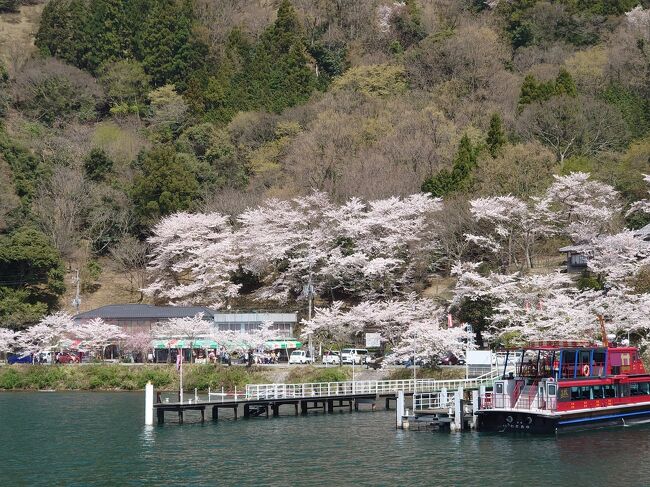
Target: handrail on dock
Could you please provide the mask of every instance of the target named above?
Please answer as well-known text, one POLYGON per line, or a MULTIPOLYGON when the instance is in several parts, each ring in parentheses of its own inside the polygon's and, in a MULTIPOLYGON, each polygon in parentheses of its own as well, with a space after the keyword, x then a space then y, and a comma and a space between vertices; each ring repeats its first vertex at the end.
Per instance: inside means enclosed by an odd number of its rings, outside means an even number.
MULTIPOLYGON (((188 395, 181 403, 187 404, 269 400, 323 398, 328 398, 346 396, 379 395, 396 395, 398 391, 403 391, 408 394, 414 393, 436 393, 443 390, 453 391, 459 388, 468 389, 475 389, 481 386, 490 384, 498 375, 498 371, 494 370, 475 378, 442 380, 432 379, 376 380, 332 382, 296 383, 247 384, 244 390, 235 388, 232 392, 222 388, 216 391, 209 389, 206 394, 200 394, 195 390, 193 396, 188 395)), ((159 398, 159 403, 172 404, 177 404, 181 401, 175 397, 159 398)))
POLYGON ((370 394, 382 395, 387 394, 394 394, 401 390, 407 393, 422 392, 435 392, 443 389, 452 390, 460 388, 477 388, 490 382, 494 379, 492 372, 476 378, 464 379, 436 380, 432 379, 378 380, 290 384, 283 383, 261 384, 247 384, 245 394, 247 399, 281 399, 319 397, 328 397, 370 394))

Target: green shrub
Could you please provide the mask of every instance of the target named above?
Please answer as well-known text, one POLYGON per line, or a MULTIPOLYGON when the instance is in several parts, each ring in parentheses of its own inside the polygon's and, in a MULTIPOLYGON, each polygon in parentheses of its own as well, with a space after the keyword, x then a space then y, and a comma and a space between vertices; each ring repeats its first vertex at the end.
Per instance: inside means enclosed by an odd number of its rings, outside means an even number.
POLYGON ((347 367, 317 368, 317 367, 310 366, 308 367, 298 367, 291 370, 287 377, 286 382, 291 383, 329 382, 347 381, 351 376, 351 369, 347 367))
POLYGON ((23 388, 23 382, 22 377, 18 370, 14 367, 0 367, 0 389, 8 390, 17 389, 23 388))

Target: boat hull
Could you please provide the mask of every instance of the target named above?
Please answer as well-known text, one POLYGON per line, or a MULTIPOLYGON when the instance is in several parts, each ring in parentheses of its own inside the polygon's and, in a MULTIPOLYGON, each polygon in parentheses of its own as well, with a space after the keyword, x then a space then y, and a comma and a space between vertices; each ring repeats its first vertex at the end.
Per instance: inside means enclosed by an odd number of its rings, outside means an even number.
POLYGON ((574 411, 552 415, 541 414, 530 411, 508 410, 484 410, 478 411, 478 429, 482 431, 505 433, 554 434, 559 432, 594 429, 613 426, 627 426, 650 421, 650 404, 637 405, 623 406, 594 410, 574 411))

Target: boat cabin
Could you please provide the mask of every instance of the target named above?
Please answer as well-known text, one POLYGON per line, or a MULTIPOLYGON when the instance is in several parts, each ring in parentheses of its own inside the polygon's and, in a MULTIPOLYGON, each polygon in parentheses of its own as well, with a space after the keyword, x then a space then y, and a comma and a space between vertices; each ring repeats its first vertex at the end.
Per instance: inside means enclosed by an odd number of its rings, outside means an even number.
POLYGON ((545 341, 532 344, 523 349, 510 351, 507 355, 517 356, 516 362, 506 358, 501 378, 494 381, 492 394, 484 395, 483 408, 559 411, 650 401, 650 377, 646 371, 635 347, 598 346, 585 342, 570 341, 554 342, 545 341))

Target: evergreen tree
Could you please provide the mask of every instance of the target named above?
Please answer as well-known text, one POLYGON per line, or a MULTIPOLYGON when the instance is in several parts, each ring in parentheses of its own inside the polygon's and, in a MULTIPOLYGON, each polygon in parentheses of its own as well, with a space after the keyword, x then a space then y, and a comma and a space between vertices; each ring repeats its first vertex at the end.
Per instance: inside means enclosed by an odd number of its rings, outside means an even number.
POLYGON ((502 148, 506 143, 506 137, 503 128, 501 118, 497 112, 491 116, 490 125, 487 135, 486 142, 489 151, 492 157, 496 157, 502 148))
POLYGON ((555 81, 555 86, 554 95, 560 95, 564 94, 573 97, 577 96, 577 89, 574 81, 570 73, 565 69, 561 68, 557 77, 555 81))
POLYGON ((251 83, 250 72, 254 47, 242 31, 235 27, 229 34, 223 53, 219 61, 219 70, 208 79, 207 85, 203 94, 205 109, 208 119, 220 123, 227 123, 239 111, 248 110, 255 103, 249 88, 251 83))
POLYGON ((453 178, 457 185, 457 189, 469 189, 472 184, 472 171, 477 167, 477 150, 473 146, 468 136, 464 135, 461 139, 458 151, 455 158, 452 173, 453 178))
POLYGON ((38 31, 35 38, 35 44, 42 52, 63 60, 77 67, 84 67, 84 58, 90 47, 86 34, 87 28, 87 20, 90 14, 87 4, 84 0, 51 0, 45 6, 42 13, 38 31))
POLYGON ((527 75, 522 83, 519 100, 519 110, 522 110, 525 105, 536 102, 541 102, 549 100, 552 96, 567 95, 573 97, 577 96, 577 89, 574 81, 567 69, 561 68, 556 79, 546 82, 540 82, 531 74, 527 75))
POLYGON ((424 181, 421 191, 430 193, 435 197, 442 197, 457 191, 466 190, 470 190, 472 185, 472 173, 477 165, 477 149, 474 148, 468 136, 464 135, 461 139, 451 172, 445 169, 424 181))
POLYGON ((19 0, 0 0, 0 13, 5 12, 17 12, 19 9, 19 0))
POLYGON ((44 234, 34 229, 25 227, 19 229, 9 236, 0 236, 0 325, 18 328, 36 321, 44 313, 56 308, 59 298, 65 290, 63 264, 59 254, 44 234))
POLYGON ((259 107, 270 111, 279 112, 288 107, 304 101, 310 96, 316 85, 315 75, 309 67, 304 35, 297 15, 289 0, 283 0, 280 5, 275 23, 264 32, 256 48, 251 64, 247 67, 246 76, 250 82, 248 93, 249 99, 259 107))
POLYGON ((130 56, 132 52, 130 39, 126 30, 126 19, 122 0, 93 0, 90 16, 86 25, 86 33, 89 47, 84 56, 84 67, 93 73, 97 73, 99 67, 106 63, 130 56))
POLYGON ((113 167, 113 161, 108 156, 104 150, 96 148, 91 150, 91 151, 84 161, 84 167, 87 177, 91 180, 96 181, 100 181, 104 180, 107 174, 110 173, 113 167))
POLYGON ((434 197, 443 197, 456 191, 458 187, 457 183, 451 172, 446 169, 443 169, 435 175, 425 180, 421 188, 424 193, 429 193, 434 197))
POLYGON ((172 148, 163 146, 151 150, 139 157, 139 162, 141 173, 135 178, 132 193, 136 213, 141 219, 141 223, 147 225, 161 217, 179 211, 191 209, 199 197, 199 186, 196 176, 172 148))
POLYGON ((187 89, 188 80, 194 72, 202 70, 209 54, 207 46, 193 29, 194 22, 192 5, 189 0, 161 0, 157 6, 152 12, 144 26, 141 47, 142 62, 146 72, 152 77, 152 81, 155 86, 162 86, 166 84, 174 84, 181 93, 187 89))

